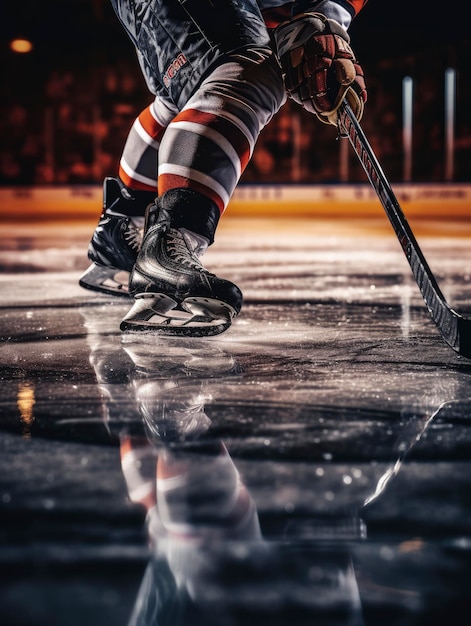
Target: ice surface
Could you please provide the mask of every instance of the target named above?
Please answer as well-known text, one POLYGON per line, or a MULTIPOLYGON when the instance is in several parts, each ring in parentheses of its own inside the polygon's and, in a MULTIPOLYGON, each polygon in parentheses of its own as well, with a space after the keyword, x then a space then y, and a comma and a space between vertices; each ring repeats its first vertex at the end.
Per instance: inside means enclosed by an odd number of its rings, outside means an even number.
MULTIPOLYGON (((234 220, 222 232, 204 260, 207 266, 240 286, 246 303, 228 333, 208 339, 168 339, 144 333, 138 337, 120 334, 119 325, 131 302, 81 290, 76 281, 86 265, 87 228, 67 226, 64 237, 53 237, 46 228, 8 229, 1 241, 0 357, 2 390, 0 401, 0 534, 1 608, 6 624, 128 624, 134 606, 145 624, 151 606, 168 615, 178 606, 184 612, 172 623, 229 624, 433 624, 448 619, 457 625, 469 609, 471 438, 471 362, 458 356, 443 342, 428 314, 398 242, 389 230, 355 224, 350 232, 329 224, 254 222, 250 229, 234 220)), ((447 298, 461 312, 471 311, 469 238, 442 236, 430 226, 421 244, 447 298)))

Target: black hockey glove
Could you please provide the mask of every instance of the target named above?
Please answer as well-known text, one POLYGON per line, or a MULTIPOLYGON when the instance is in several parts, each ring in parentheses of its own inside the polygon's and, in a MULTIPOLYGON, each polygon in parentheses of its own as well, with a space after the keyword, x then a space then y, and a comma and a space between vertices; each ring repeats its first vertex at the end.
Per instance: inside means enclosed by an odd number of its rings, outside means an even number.
POLYGON ((337 125, 337 110, 345 97, 359 121, 361 119, 367 95, 363 72, 351 48, 349 35, 339 23, 318 13, 304 13, 287 22, 283 23, 275 29, 274 36, 279 59, 285 78, 285 86, 289 96, 308 111, 315 114, 323 123, 337 125))

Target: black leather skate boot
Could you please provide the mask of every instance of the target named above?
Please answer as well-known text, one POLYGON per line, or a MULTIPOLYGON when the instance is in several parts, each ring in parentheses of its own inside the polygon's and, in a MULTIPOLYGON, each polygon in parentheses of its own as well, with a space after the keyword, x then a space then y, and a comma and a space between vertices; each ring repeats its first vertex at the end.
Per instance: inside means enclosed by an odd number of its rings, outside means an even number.
POLYGON ((88 247, 88 257, 92 263, 79 279, 79 284, 85 288, 112 295, 129 296, 128 289, 129 275, 135 262, 142 237, 138 224, 139 218, 143 221, 147 206, 155 199, 157 193, 145 191, 132 191, 125 187, 119 179, 109 177, 104 180, 103 193, 103 211, 88 247))
POLYGON ((187 189, 176 189, 166 193, 149 206, 143 242, 130 277, 129 289, 136 302, 121 323, 121 330, 132 331, 150 331, 170 335, 206 336, 218 334, 226 330, 242 307, 242 294, 236 285, 213 274, 202 266, 199 256, 208 244, 212 243, 219 216, 219 209, 212 201, 198 193, 187 189))

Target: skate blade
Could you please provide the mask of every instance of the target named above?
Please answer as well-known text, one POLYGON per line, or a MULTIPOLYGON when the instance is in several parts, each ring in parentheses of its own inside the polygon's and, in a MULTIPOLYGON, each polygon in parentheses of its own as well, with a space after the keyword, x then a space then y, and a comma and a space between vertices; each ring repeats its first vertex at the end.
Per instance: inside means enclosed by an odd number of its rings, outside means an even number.
POLYGON ((149 332, 161 335, 202 337, 220 334, 229 328, 236 313, 234 309, 222 301, 206 298, 187 298, 179 303, 164 294, 145 293, 137 295, 134 305, 121 322, 120 329, 127 332, 149 332))
POLYGON ((108 266, 102 266, 94 263, 79 277, 79 285, 86 289, 103 293, 110 295, 125 297, 130 298, 128 290, 129 272, 108 266))

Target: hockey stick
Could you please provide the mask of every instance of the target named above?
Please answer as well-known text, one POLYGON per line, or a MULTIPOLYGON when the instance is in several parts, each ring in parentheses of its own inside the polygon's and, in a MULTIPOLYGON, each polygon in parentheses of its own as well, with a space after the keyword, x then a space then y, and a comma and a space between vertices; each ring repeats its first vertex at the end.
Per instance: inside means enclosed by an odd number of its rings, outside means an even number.
POLYGON ((393 191, 358 121, 349 105, 344 101, 338 111, 339 121, 342 136, 347 136, 364 169, 369 180, 384 208, 398 238, 429 312, 445 342, 457 353, 467 358, 471 358, 471 319, 465 318, 450 307, 442 293, 430 268, 412 232, 405 216, 393 191))

